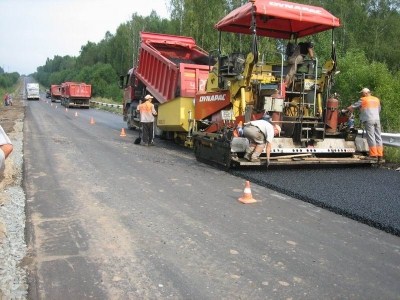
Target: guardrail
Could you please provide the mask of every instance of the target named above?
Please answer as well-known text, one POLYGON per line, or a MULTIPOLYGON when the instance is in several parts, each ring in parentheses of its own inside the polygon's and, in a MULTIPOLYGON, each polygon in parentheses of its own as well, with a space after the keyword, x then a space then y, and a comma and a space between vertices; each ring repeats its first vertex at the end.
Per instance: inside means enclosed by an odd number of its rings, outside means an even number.
MULTIPOLYGON (((400 133, 383 133, 381 134, 383 141, 384 146, 400 147, 400 133)), ((92 103, 94 104, 102 106, 118 108, 123 108, 123 106, 121 105, 106 103, 99 102, 95 101, 90 101, 91 105, 92 103)), ((363 130, 359 130, 358 133, 361 134, 365 133, 365 131, 363 130)))
POLYGON ((122 109, 124 107, 121 105, 106 103, 105 103, 94 101, 91 100, 90 102, 91 104, 95 104, 97 105, 109 107, 120 108, 122 109))
MULTIPOLYGON (((381 136, 382 136, 383 144, 386 146, 396 147, 400 147, 400 133, 382 133, 381 136)), ((358 130, 358 133, 361 134, 365 134, 365 130, 358 130)))
POLYGON ((398 133, 382 133, 383 144, 386 146, 400 147, 400 134, 398 133))

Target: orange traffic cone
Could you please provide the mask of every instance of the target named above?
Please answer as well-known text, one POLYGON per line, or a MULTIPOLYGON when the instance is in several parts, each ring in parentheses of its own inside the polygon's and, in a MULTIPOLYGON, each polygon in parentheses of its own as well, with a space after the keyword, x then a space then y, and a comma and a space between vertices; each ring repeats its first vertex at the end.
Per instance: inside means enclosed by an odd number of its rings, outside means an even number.
POLYGON ((125 137, 126 135, 124 127, 123 129, 122 127, 120 135, 121 137, 125 137))
POLYGON ((250 187, 250 182, 248 181, 246 181, 244 192, 244 195, 237 200, 245 204, 248 204, 258 202, 253 198, 250 187))
POLYGON ((95 122, 93 118, 94 117, 91 117, 90 121, 90 125, 91 123, 92 125, 96 123, 95 122))

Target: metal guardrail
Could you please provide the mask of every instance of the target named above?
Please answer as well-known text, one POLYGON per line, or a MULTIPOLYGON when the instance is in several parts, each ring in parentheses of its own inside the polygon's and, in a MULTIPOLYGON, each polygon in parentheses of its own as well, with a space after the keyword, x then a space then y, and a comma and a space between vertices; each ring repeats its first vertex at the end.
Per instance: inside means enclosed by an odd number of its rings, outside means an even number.
MULTIPOLYGON (((400 133, 382 133, 383 144, 386 146, 399 147, 400 147, 400 133)), ((118 108, 123 108, 123 105, 119 105, 115 104, 105 103, 94 101, 90 101, 90 103, 91 103, 102 106, 118 108)), ((361 134, 365 133, 365 131, 363 130, 359 130, 358 133, 361 134)))
POLYGON ((109 107, 120 108, 122 109, 123 107, 123 105, 119 105, 115 104, 105 103, 94 101, 90 101, 91 104, 95 104, 97 105, 109 107))
MULTIPOLYGON (((400 147, 400 133, 382 133, 381 136, 382 136, 383 144, 386 146, 396 147, 400 147)), ((358 133, 361 134, 365 134, 365 130, 358 130, 358 133)))
POLYGON ((383 144, 386 146, 400 147, 400 133, 382 133, 383 144))

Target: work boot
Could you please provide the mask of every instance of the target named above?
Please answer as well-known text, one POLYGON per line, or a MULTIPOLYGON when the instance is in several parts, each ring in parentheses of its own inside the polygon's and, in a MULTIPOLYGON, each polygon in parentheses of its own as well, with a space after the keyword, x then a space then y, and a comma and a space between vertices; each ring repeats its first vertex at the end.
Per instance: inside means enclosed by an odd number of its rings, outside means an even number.
POLYGON ((255 162, 260 161, 259 157, 261 153, 262 152, 257 152, 255 151, 251 156, 251 162, 255 162))
POLYGON ((246 153, 244 156, 245 159, 249 161, 251 161, 251 153, 246 153))

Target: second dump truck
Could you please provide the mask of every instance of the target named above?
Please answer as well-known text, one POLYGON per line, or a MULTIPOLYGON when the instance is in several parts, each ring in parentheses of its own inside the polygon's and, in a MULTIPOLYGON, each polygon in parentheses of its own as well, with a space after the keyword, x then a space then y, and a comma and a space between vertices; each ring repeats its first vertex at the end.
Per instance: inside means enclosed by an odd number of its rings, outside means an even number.
POLYGON ((77 82, 65 82, 61 84, 61 104, 67 108, 72 107, 90 108, 90 101, 92 92, 92 88, 90 84, 83 83, 77 82))

